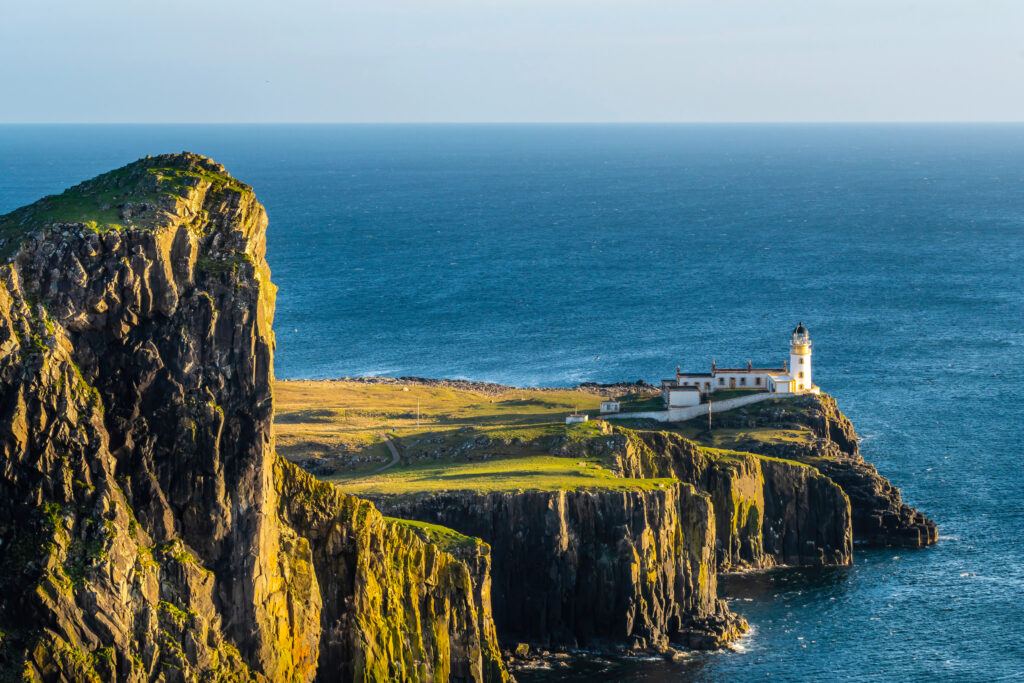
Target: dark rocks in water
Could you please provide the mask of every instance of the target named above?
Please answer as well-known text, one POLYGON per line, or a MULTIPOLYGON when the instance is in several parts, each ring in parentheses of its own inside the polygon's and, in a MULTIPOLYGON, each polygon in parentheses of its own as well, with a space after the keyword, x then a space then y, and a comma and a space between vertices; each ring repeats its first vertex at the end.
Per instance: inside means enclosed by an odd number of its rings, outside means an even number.
POLYGON ((506 679, 488 606, 487 550, 444 549, 399 523, 384 519, 370 504, 342 495, 276 458, 271 438, 274 287, 264 258, 266 215, 250 189, 207 158, 185 154, 147 158, 0 218, 6 263, 0 266, 0 453, 0 670, 35 680, 271 680, 431 678, 506 679))

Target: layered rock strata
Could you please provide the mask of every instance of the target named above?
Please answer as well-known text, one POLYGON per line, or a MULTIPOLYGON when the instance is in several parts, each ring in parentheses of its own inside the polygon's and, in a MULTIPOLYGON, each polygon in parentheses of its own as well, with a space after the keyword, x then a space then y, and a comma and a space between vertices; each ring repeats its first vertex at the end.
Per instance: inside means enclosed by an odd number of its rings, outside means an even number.
POLYGON ((717 597, 715 566, 715 517, 709 499, 685 483, 659 489, 622 491, 602 490, 501 492, 487 493, 453 492, 422 495, 414 498, 378 499, 378 503, 389 514, 441 524, 486 540, 493 549, 492 589, 495 620, 503 639, 552 647, 610 648, 625 645, 635 648, 662 649, 674 642, 700 649, 720 647, 741 635, 746 623, 731 614, 717 597))
POLYGON ((841 486, 851 501, 854 540, 876 546, 922 547, 935 543, 938 537, 936 524, 922 513, 904 503, 899 489, 895 487, 861 456, 854 426, 838 409, 833 397, 824 395, 800 397, 788 405, 784 404, 755 411, 737 410, 715 416, 714 427, 772 427, 780 429, 808 429, 816 436, 811 443, 770 443, 754 440, 737 444, 738 449, 801 462, 813 467, 841 486))
POLYGON ((619 468, 629 477, 675 477, 709 493, 715 512, 718 571, 786 565, 847 565, 852 563, 852 544, 850 502, 840 487, 813 468, 799 463, 738 452, 715 452, 700 448, 689 440, 668 432, 634 432, 616 428, 614 438, 619 468))
POLYGON ((487 550, 448 552, 359 502, 313 482, 275 458, 271 436, 274 289, 264 257, 266 216, 251 190, 207 158, 187 154, 147 158, 0 219, 0 446, 3 466, 0 481, 0 667, 6 676, 34 680, 239 680, 432 679, 501 680, 507 676, 498 655, 486 586, 487 550))

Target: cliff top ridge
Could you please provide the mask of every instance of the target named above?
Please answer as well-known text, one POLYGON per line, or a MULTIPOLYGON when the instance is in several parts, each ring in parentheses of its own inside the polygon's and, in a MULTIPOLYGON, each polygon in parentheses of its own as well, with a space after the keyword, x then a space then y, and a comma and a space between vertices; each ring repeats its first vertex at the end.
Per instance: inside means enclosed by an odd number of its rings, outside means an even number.
POLYGON ((189 220, 200 217, 203 208, 194 200, 201 192, 221 194, 232 192, 240 195, 253 192, 250 187, 232 177, 223 166, 206 157, 188 152, 146 157, 68 188, 63 193, 49 196, 0 217, 0 260, 9 258, 26 236, 37 230, 51 231, 55 229, 87 231, 99 234, 129 230, 154 230, 184 219, 189 220))

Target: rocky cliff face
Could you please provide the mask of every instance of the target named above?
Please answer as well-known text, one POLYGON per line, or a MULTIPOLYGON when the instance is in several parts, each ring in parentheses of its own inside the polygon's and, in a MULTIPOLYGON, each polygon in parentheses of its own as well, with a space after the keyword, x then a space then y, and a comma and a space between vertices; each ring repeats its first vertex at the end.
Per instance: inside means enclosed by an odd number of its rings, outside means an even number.
POLYGON ((768 444, 754 440, 737 445, 744 450, 801 462, 813 467, 839 485, 850 499, 854 539, 871 545, 911 547, 921 547, 937 542, 937 527, 933 521, 903 502, 900 491, 878 473, 874 466, 864 460, 859 451, 858 438, 850 421, 839 411, 833 398, 824 394, 820 396, 805 396, 795 400, 793 405, 751 412, 739 410, 715 416, 715 427, 773 427, 783 429, 809 429, 817 438, 811 443, 768 444))
POLYGON ((491 493, 449 492, 424 495, 411 499, 383 499, 378 503, 390 514, 444 525, 488 541, 493 549, 493 588, 495 620, 503 639, 523 641, 547 647, 630 647, 660 649, 674 642, 701 649, 719 647, 741 635, 746 623, 729 613, 716 594, 714 513, 707 497, 685 483, 661 489, 622 491, 598 490, 501 492, 491 493))
POLYGON ((490 579, 490 547, 476 539, 464 538, 460 545, 429 543, 413 529, 382 517, 371 502, 339 493, 334 486, 321 482, 281 458, 276 461, 276 478, 281 488, 281 515, 308 543, 322 606, 320 614, 323 631, 319 667, 323 680, 419 680, 494 681, 506 680, 491 614, 490 579))
POLYGON ((484 493, 450 491, 407 497, 378 496, 376 503, 390 515, 445 525, 485 540, 493 547, 493 604, 498 631, 507 642, 523 641, 546 647, 608 648, 623 644, 656 650, 677 642, 693 647, 720 647, 741 633, 742 626, 717 599, 715 572, 786 565, 847 565, 852 563, 851 504, 841 488, 810 465, 747 453, 704 450, 689 440, 668 432, 637 432, 607 425, 602 436, 583 441, 554 441, 551 454, 574 459, 602 453, 619 476, 637 479, 674 478, 682 482, 666 489, 543 491, 484 493))
POLYGON ((445 672, 474 681, 504 677, 488 615, 485 550, 463 560, 381 518, 369 507, 284 475, 270 441, 274 290, 264 258, 266 217, 250 188, 230 177, 222 167, 194 154, 143 159, 0 219, 0 411, 0 567, 0 665, 8 675, 41 680, 111 678, 186 680, 217 678, 309 680, 315 676, 430 678, 445 672), (373 591, 371 583, 388 567, 405 577, 399 590, 373 591), (423 626, 407 643, 395 637, 387 619, 417 621, 423 626))
POLYGON ((780 565, 846 565, 852 563, 852 547, 850 503, 840 487, 811 467, 794 462, 756 456, 748 453, 705 450, 676 434, 665 432, 637 432, 616 428, 613 438, 617 445, 618 465, 627 477, 673 476, 708 493, 714 507, 716 522, 717 567, 720 572, 743 568, 762 568, 780 565))

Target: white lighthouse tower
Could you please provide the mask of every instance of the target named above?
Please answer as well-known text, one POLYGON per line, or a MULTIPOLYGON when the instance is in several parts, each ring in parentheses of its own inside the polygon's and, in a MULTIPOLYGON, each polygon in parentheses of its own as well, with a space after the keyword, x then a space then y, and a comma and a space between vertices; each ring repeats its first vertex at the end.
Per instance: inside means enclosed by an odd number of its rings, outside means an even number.
POLYGON ((794 330, 791 341, 790 368, 790 374, 793 379, 793 393, 804 393, 813 391, 814 387, 812 376, 812 343, 808 331, 801 322, 794 330))

